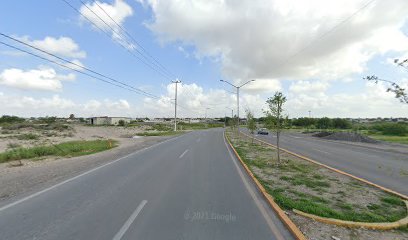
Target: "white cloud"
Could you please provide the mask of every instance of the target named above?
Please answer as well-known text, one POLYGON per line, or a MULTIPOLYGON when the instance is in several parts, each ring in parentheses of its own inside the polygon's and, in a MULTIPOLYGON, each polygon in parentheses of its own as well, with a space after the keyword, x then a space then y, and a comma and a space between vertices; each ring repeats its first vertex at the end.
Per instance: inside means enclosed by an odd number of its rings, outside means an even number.
POLYGON ((367 1, 343 0, 334 1, 316 0, 307 1, 299 0, 243 0, 239 1, 175 0, 160 1, 154 0, 138 1, 152 9, 153 19, 146 24, 162 42, 179 42, 196 48, 196 56, 209 57, 221 59, 223 75, 230 79, 244 79, 259 78, 263 79, 292 78, 306 80, 311 78, 328 79, 338 79, 345 78, 351 74, 364 71, 366 64, 373 56, 390 52, 408 51, 408 37, 400 30, 408 15, 408 2, 404 0, 376 1, 362 10, 352 18, 347 19, 364 5, 367 1))
MULTIPOLYGON (((226 108, 227 107, 234 108, 234 114, 236 114, 236 95, 220 89, 212 89, 205 91, 202 87, 195 84, 178 84, 178 115, 182 117, 204 117, 207 110, 207 116, 212 117, 218 117, 226 115, 230 116, 231 110, 226 108)), ((143 107, 142 108, 148 116, 165 117, 170 117, 174 116, 174 92, 175 94, 174 84, 168 84, 166 87, 167 92, 158 100, 147 98, 145 98, 143 107)), ((264 102, 259 95, 253 95, 243 92, 240 97, 241 101, 240 108, 240 116, 245 115, 244 111, 247 107, 259 114, 260 114, 264 102)))
POLYGON ((54 54, 65 57, 74 58, 86 58, 86 52, 80 49, 79 45, 72 39, 68 37, 62 37, 56 38, 47 36, 42 40, 32 40, 27 36, 18 38, 21 40, 29 44, 54 54))
MULTIPOLYGON (((332 94, 328 94, 324 88, 317 89, 315 93, 312 94, 307 91, 314 88, 303 87, 294 87, 289 93, 288 102, 286 107, 291 116, 292 117, 307 116, 310 109, 313 116, 320 117, 324 116, 333 117, 405 117, 408 110, 408 105, 400 103, 395 97, 393 93, 386 92, 386 84, 380 83, 377 85, 371 82, 367 82, 363 88, 359 93, 353 94, 340 93, 332 94)), ((400 81, 402 87, 408 86, 408 81, 405 80, 400 81)), ((310 86, 307 84, 302 84, 305 86, 310 86)))
MULTIPOLYGON (((133 11, 131 7, 125 1, 121 0, 115 0, 113 4, 103 3, 105 2, 95 1, 81 6, 80 11, 84 16, 89 19, 98 26, 98 28, 105 30, 103 31, 111 32, 113 38, 119 41, 130 49, 134 49, 136 47, 128 42, 127 42, 123 36, 116 34, 120 33, 121 29, 115 24, 121 25, 125 22, 126 18, 127 18, 133 15, 133 11), (105 24, 106 22, 110 27, 105 24)), ((81 16, 81 21, 89 23, 88 20, 81 16)))
POLYGON ((326 91, 329 86, 330 85, 326 82, 318 81, 313 82, 307 81, 299 81, 291 84, 289 88, 289 91, 295 93, 295 94, 304 93, 311 94, 316 93, 320 93, 326 91))
MULTIPOLYGON (((281 91, 282 87, 280 81, 276 79, 256 79, 256 81, 250 83, 243 88, 242 89, 243 92, 250 93, 272 93, 276 91, 281 91)), ((244 82, 239 80, 238 80, 238 82, 244 82)))
POLYGON ((108 115, 113 116, 124 116, 129 117, 130 115, 128 110, 131 110, 131 106, 125 99, 113 100, 108 99, 100 100, 90 100, 84 103, 79 103, 69 99, 63 98, 58 95, 54 95, 50 97, 46 97, 36 98, 28 96, 21 96, 5 94, 0 91, 0 112, 27 117, 36 116, 69 116, 70 113, 74 113, 77 116, 85 116, 83 117, 108 115))
POLYGON ((25 71, 21 69, 13 68, 3 70, 0 74, 0 84, 3 85, 15 88, 30 90, 58 91, 62 91, 62 81, 70 81, 75 80, 75 75, 71 73, 67 75, 60 75, 52 68, 45 68, 33 69, 25 71))

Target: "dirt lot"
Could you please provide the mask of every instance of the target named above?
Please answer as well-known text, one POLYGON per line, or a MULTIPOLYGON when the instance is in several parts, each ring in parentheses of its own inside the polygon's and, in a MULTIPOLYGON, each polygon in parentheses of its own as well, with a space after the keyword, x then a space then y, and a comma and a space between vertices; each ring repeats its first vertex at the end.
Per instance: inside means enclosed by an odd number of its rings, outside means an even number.
POLYGON ((27 160, 22 160, 24 166, 15 167, 11 167, 12 162, 0 164, 0 201, 9 200, 14 197, 31 193, 52 185, 93 168, 141 149, 152 145, 170 138, 169 136, 157 137, 134 137, 136 133, 143 132, 146 127, 130 127, 126 128, 122 127, 107 126, 93 127, 81 125, 69 125, 68 129, 56 130, 47 130, 35 128, 24 128, 13 130, 7 130, 5 135, 2 130, 0 141, 0 152, 11 149, 10 145, 13 147, 26 147, 54 143, 58 143, 75 140, 114 139, 119 142, 119 146, 110 150, 90 155, 70 158, 54 157, 48 157, 39 161, 27 160), (37 139, 23 139, 17 136, 29 136, 34 134, 37 139))
POLYGON ((35 125, 28 125, 28 127, 22 127, 15 129, 1 129, 0 133, 0 152, 6 151, 6 150, 18 147, 27 147, 39 145, 48 145, 51 143, 55 144, 68 141, 79 140, 113 139, 117 140, 121 143, 129 142, 133 136, 134 136, 138 133, 144 132, 147 126, 129 127, 107 126, 91 126, 79 124, 51 124, 49 125, 41 124, 35 125))

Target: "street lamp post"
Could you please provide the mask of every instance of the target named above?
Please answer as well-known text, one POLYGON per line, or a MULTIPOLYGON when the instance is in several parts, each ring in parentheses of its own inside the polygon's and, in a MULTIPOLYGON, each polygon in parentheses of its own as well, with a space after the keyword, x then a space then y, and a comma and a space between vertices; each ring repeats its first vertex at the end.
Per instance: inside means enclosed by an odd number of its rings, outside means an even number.
POLYGON ((239 89, 245 85, 251 82, 256 81, 254 80, 250 80, 239 86, 237 86, 227 81, 221 79, 221 80, 219 81, 224 82, 236 88, 237 92, 236 91, 237 95, 237 130, 239 134, 239 124, 240 120, 239 115, 239 89))
POLYGON ((177 79, 171 83, 175 83, 175 107, 174 122, 174 131, 177 131, 177 89, 178 83, 181 83, 181 81, 177 79))

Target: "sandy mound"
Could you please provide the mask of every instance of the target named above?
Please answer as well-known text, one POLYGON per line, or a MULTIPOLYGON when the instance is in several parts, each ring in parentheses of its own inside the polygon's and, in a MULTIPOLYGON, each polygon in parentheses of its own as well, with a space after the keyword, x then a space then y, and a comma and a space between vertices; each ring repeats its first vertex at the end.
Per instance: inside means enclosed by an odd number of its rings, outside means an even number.
POLYGON ((323 132, 319 133, 312 136, 323 138, 321 139, 336 140, 344 141, 357 142, 371 143, 375 143, 379 142, 375 140, 366 136, 360 134, 347 132, 338 132, 334 133, 323 132))

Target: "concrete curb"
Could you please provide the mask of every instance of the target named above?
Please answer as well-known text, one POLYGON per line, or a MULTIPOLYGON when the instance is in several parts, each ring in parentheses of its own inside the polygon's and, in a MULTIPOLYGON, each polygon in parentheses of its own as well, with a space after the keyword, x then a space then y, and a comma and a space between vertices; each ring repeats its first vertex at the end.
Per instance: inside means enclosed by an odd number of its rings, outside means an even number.
MULTIPOLYGON (((305 217, 310 218, 314 220, 328 224, 343 226, 343 227, 358 228, 362 227, 370 229, 379 230, 388 230, 406 226, 408 225, 408 215, 404 218, 394 222, 373 223, 361 222, 354 222, 322 217, 307 213, 294 209, 293 211, 298 214, 305 217)), ((407 210, 408 210, 408 201, 403 201, 405 202, 407 210)))
POLYGON ((229 139, 225 134, 225 131, 224 133, 224 137, 233 151, 235 155, 247 173, 255 183, 257 187, 264 197, 281 220, 287 227, 294 237, 299 240, 305 240, 307 239, 300 230, 285 213, 278 205, 273 199, 266 191, 265 189, 259 182, 251 171, 243 161, 235 149, 232 145, 229 139))
MULTIPOLYGON (((297 157, 312 163, 331 170, 343 175, 345 175, 357 180, 358 180, 367 184, 378 188, 384 191, 400 197, 405 200, 408 200, 408 196, 390 189, 386 188, 362 178, 353 175, 335 168, 329 166, 316 161, 309 158, 301 155, 282 148, 280 148, 280 150, 289 154, 297 157)), ((277 148, 276 146, 272 144, 254 137, 255 140, 264 144, 277 148)), ((252 138, 253 137, 245 133, 239 132, 242 134, 248 137, 252 138)))

